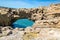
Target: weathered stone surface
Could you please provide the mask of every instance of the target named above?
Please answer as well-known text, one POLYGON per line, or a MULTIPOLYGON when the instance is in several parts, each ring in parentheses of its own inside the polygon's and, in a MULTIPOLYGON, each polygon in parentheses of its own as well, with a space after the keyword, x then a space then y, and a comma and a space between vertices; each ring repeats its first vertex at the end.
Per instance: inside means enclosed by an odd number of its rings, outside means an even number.
POLYGON ((19 31, 15 33, 17 34, 13 34, 8 36, 0 37, 0 40, 60 40, 60 29, 58 28, 40 28, 40 29, 39 33, 35 32, 36 31, 30 32, 26 32, 26 33, 23 31, 21 31, 17 30, 19 31))
POLYGON ((0 8, 0 14, 1 14, 4 15, 2 14, 7 14, 9 10, 8 8, 0 8))
POLYGON ((48 7, 43 11, 45 11, 44 15, 44 19, 50 19, 59 18, 60 16, 60 4, 54 4, 50 5, 50 7, 48 7))
POLYGON ((60 31, 59 33, 60 29, 58 28, 41 28, 39 35, 40 39, 43 40, 43 39, 46 40, 60 40, 60 31))
POLYGON ((60 4, 52 4, 52 5, 50 5, 49 7, 29 8, 28 10, 27 8, 19 8, 19 9, 15 9, 15 8, 13 9, 13 8, 0 8, 0 24, 1 26, 5 26, 0 28, 0 40, 60 40, 60 4), (24 29, 24 28, 15 28, 15 29, 10 28, 8 25, 11 25, 11 23, 15 22, 17 19, 21 19, 21 18, 27 18, 27 19, 30 19, 36 22, 34 23, 32 27, 28 27, 24 29), (5 27, 6 26, 6 27, 5 27))
POLYGON ((39 27, 48 28, 46 27, 53 28, 60 28, 60 17, 59 19, 55 19, 45 20, 38 20, 34 23, 36 24, 33 24, 33 28, 39 27))

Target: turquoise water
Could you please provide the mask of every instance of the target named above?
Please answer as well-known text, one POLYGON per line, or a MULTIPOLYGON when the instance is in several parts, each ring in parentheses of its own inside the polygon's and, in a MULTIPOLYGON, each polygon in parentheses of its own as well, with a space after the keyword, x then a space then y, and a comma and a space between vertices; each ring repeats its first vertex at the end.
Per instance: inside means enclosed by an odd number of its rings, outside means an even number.
POLYGON ((31 28, 34 23, 32 20, 26 19, 20 19, 16 21, 12 24, 14 29, 15 28, 17 27, 18 28, 25 28, 29 26, 31 26, 31 28))

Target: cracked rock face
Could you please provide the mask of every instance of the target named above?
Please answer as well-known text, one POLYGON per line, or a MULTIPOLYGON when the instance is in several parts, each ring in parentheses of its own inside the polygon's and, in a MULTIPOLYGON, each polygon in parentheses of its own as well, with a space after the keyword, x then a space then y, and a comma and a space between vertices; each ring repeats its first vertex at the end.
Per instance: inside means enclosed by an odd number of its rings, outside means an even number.
POLYGON ((45 28, 60 28, 60 19, 52 19, 48 20, 38 20, 33 24, 33 28, 39 27, 42 28, 40 27, 45 28))
POLYGON ((46 10, 44 14, 45 15, 44 19, 50 19, 59 18, 60 16, 60 6, 59 8, 60 5, 56 4, 55 5, 51 5, 51 6, 45 9, 46 10))
POLYGON ((2 20, 0 23, 0 24, 4 26, 4 25, 11 25, 11 23, 15 22, 17 20, 22 18, 27 18, 28 19, 34 20, 35 22, 36 20, 49 20, 50 19, 60 18, 60 7, 59 7, 60 5, 57 4, 57 5, 56 4, 55 5, 50 5, 50 7, 30 8, 30 9, 27 9, 27 8, 19 8, 19 9, 14 9, 14 8, 0 8, 0 14, 1 15, 0 18, 2 20), (6 18, 5 20, 2 19, 6 18), (12 21, 10 22, 10 21, 12 21), (3 24, 5 24, 3 25, 3 24))
MULTIPOLYGON (((60 29, 58 28, 40 28, 40 29, 39 33, 34 31, 32 32, 19 31, 19 30, 14 34, 12 33, 11 35, 7 36, 0 37, 0 40, 60 40, 60 29)), ((13 29, 12 31, 14 31, 13 29)), ((35 29, 34 28, 34 30, 35 30, 35 29)))
POLYGON ((53 4, 48 7, 44 7, 34 8, 28 8, 30 9, 25 8, 21 8, 17 9, 13 8, 0 8, 0 26, 1 24, 0 29, 0 40, 60 40, 60 4, 53 4), (35 22, 32 27, 22 28, 14 28, 16 29, 11 28, 10 24, 11 26, 11 22, 12 23, 19 19, 23 19, 21 18, 25 18, 35 21, 35 22), (1 28, 1 26, 2 26, 2 27, 1 28))

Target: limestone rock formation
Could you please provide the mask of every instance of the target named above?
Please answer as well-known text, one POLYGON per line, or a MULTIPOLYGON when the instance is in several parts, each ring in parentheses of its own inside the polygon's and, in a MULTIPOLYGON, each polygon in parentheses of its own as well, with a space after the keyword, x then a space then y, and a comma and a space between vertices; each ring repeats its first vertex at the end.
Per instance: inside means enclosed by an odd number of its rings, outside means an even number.
POLYGON ((30 8, 26 9, 28 8, 21 8, 17 9, 13 8, 9 8, 1 7, 0 10, 0 40, 60 40, 60 4, 53 4, 48 7, 44 7, 32 8, 30 8), (14 28, 16 29, 11 28, 11 26, 10 25, 14 22, 19 19, 24 19, 22 18, 26 18, 34 21, 35 22, 32 27, 22 28, 14 28))
POLYGON ((39 20, 35 21, 34 25, 33 23, 33 28, 39 27, 42 28, 40 27, 45 28, 60 28, 60 17, 59 19, 55 19, 45 20, 39 20))
POLYGON ((60 4, 53 4, 51 5, 49 6, 51 7, 46 8, 46 10, 44 14, 45 18, 44 16, 44 19, 48 19, 59 18, 60 16, 60 4))
MULTIPOLYGON (((11 35, 7 36, 0 37, 0 40, 60 40, 60 29, 58 28, 40 28, 40 31, 38 32, 35 31, 31 32, 19 31, 20 30, 15 31, 14 35, 13 32, 11 35)), ((14 31, 13 29, 12 31, 14 31)), ((34 28, 34 30, 35 30, 35 29, 34 28)))

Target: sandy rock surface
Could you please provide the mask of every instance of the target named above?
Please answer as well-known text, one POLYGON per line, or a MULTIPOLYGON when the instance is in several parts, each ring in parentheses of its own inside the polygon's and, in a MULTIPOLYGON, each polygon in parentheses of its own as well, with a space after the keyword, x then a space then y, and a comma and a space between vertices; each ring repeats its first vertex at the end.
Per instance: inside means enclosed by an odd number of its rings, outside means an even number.
MULTIPOLYGON (((38 32, 34 31, 32 32, 20 31, 19 30, 14 32, 15 33, 10 34, 12 35, 0 37, 0 40, 60 40, 60 29, 58 28, 40 28, 40 31, 38 32)), ((13 29, 12 31, 14 31, 13 29)), ((34 28, 34 30, 35 30, 35 29, 34 28)))
POLYGON ((26 9, 28 8, 21 8, 17 9, 13 8, 4 8, 6 7, 0 8, 0 26, 1 24, 0 31, 0 40, 60 40, 60 4, 53 4, 48 7, 44 7, 32 8, 26 9), (16 29, 10 28, 12 27, 7 25, 12 25, 10 24, 16 21, 17 20, 22 18, 26 18, 34 21, 35 23, 31 26, 33 27, 21 28, 14 28, 16 29), (6 18, 6 19, 5 20, 5 18, 6 18))

